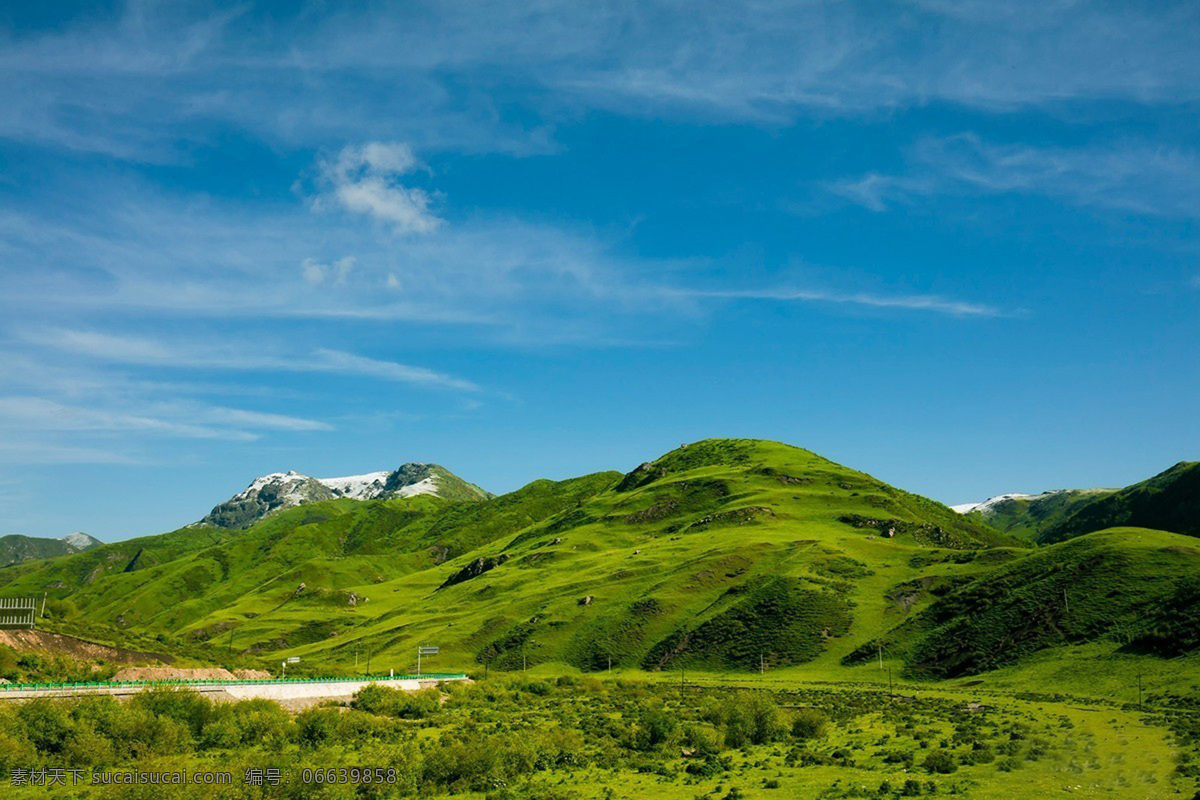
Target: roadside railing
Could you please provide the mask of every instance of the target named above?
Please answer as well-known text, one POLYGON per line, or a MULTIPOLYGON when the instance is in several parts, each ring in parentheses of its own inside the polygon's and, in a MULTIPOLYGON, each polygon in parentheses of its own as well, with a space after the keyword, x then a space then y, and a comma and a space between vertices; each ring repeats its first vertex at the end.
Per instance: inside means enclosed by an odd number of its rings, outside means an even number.
POLYGON ((0 684, 0 692, 27 691, 47 691, 79 689, 108 689, 160 687, 190 687, 248 685, 283 685, 350 682, 379 683, 407 680, 462 680, 467 677, 465 673, 424 673, 420 675, 392 675, 316 678, 270 679, 180 679, 80 682, 42 683, 16 683, 0 684))

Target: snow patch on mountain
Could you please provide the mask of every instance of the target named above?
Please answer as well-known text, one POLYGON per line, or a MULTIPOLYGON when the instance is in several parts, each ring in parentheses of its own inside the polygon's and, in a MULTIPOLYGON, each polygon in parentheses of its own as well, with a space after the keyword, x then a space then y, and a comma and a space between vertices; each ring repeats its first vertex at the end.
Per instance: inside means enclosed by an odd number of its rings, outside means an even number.
POLYGON ((465 483, 435 464, 407 463, 394 470, 320 479, 294 471, 272 473, 255 479, 248 487, 213 509, 200 523, 226 528, 245 528, 275 512, 305 504, 335 499, 370 500, 428 495, 446 497, 450 499, 485 499, 490 496, 481 489, 465 483))
POLYGON ((329 488, 338 496, 361 500, 378 498, 384 491, 389 478, 392 473, 388 471, 379 471, 360 475, 331 478, 318 478, 317 481, 329 488))
POLYGON ((1026 499, 1033 501, 1040 500, 1063 492, 1068 490, 1053 490, 1036 494, 1011 493, 994 496, 982 502, 954 505, 950 506, 951 510, 964 514, 976 511, 985 514, 1001 503, 1009 500, 1026 499))
POLYGON ((418 495, 435 495, 439 494, 437 481, 435 474, 415 483, 400 488, 393 493, 396 497, 408 497, 418 495))
POLYGON ((83 532, 75 532, 59 538, 60 540, 69 547, 79 550, 83 550, 95 545, 100 544, 99 540, 83 532))

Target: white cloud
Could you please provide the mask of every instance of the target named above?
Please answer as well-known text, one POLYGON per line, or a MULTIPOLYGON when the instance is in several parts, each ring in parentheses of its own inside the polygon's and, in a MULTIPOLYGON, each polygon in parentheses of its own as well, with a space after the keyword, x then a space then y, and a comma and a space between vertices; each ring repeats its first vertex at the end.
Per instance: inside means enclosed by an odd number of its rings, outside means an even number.
POLYGON ((884 211, 895 203, 915 197, 948 194, 1029 194, 1056 198, 1075 205, 1108 208, 1140 214, 1189 218, 1200 218, 1200 153, 1131 143, 1084 146, 1073 148, 988 143, 973 133, 954 136, 921 140, 909 151, 907 171, 892 176, 873 173, 828 185, 832 192, 874 211, 884 211))
POLYGON ((974 316, 989 317, 1006 316, 1005 312, 991 306, 940 297, 935 295, 884 295, 858 292, 844 293, 820 290, 782 288, 769 290, 721 291, 688 290, 682 293, 692 297, 737 300, 795 301, 852 305, 876 308, 930 312, 955 316, 974 316))
POLYGON ((341 258, 332 264, 322 264, 313 259, 306 259, 302 262, 301 271, 304 278, 310 285, 317 286, 329 281, 336 285, 340 286, 345 284, 356 261, 354 257, 349 256, 341 258))
POLYGON ((353 375, 424 386, 465 391, 475 391, 479 388, 472 382, 424 368, 323 348, 305 352, 272 352, 263 343, 257 342, 252 346, 228 343, 208 344, 182 343, 168 344, 139 337, 65 328, 36 328, 19 331, 19 335, 25 341, 36 346, 74 353, 117 363, 191 370, 213 370, 312 373, 353 375))
POLYGON ((237 441, 252 441, 258 438, 255 434, 232 428, 221 428, 157 416, 68 405, 48 398, 15 396, 17 397, 0 397, 0 427, 24 433, 32 431, 93 431, 150 433, 180 438, 201 439, 225 439, 237 441))
POLYGON ((321 163, 322 178, 329 186, 329 194, 340 206, 354 213, 365 214, 390 225, 399 234, 430 234, 444 223, 430 211, 431 198, 423 189, 402 186, 399 178, 414 171, 419 165, 407 144, 373 142, 343 148, 335 158, 321 163))
MULTIPOLYGON (((1195 3, 1005 2, 898 1, 887 4, 830 0, 805 2, 701 3, 547 0, 530 4, 386 4, 277 16, 269 26, 234 23, 239 13, 214 14, 183 4, 131 4, 114 24, 88 16, 62 30, 8 37, 0 57, 0 136, 144 160, 180 158, 180 143, 218 138, 214 130, 241 129, 275 145, 330 148, 349 140, 396 138, 427 148, 498 152, 545 151, 551 126, 595 107, 633 114, 786 122, 807 114, 859 114, 942 101, 983 109, 1043 108, 1103 100, 1180 105, 1200 99, 1200 63, 1193 50, 1200 14, 1195 3), (496 97, 534 107, 534 122, 507 120, 496 97)), ((366 184, 346 198, 357 205, 410 219, 420 206, 414 194, 366 184)), ((392 148, 373 160, 377 168, 391 175, 403 173, 403 152, 392 148)))

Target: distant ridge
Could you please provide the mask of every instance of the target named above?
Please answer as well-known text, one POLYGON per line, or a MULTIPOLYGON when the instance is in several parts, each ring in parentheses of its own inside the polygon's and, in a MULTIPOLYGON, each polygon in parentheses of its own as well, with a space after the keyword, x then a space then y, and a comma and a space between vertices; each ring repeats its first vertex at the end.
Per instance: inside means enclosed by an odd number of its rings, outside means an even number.
POLYGON ((99 540, 83 532, 76 532, 60 538, 50 538, 32 537, 16 534, 10 534, 0 538, 0 566, 7 566, 25 561, 77 553, 96 547, 102 544, 99 540))
POLYGON ((309 503, 341 498, 364 500, 430 495, 452 500, 486 500, 493 496, 479 487, 462 480, 438 464, 405 463, 395 470, 332 478, 315 478, 293 471, 265 475, 255 479, 247 488, 217 506, 198 523, 224 528, 243 529, 278 511, 309 503))
POLYGON ((1200 536, 1200 462, 1180 462, 1169 469, 1148 479, 1092 500, 1061 521, 1045 530, 1037 539, 1042 543, 1059 542, 1092 532, 1118 526, 1153 528, 1196 537, 1200 536))
POLYGON ((955 511, 980 518, 994 528, 1028 540, 1035 540, 1046 530, 1059 523, 1087 503, 1116 491, 1112 489, 1060 489, 1035 494, 1011 493, 994 496, 982 502, 950 506, 955 511))

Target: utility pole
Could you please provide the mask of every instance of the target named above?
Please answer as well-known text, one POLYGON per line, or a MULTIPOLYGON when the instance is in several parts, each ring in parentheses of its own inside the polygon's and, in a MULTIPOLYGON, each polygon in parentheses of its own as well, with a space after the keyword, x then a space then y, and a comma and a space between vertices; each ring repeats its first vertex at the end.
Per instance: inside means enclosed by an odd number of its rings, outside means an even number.
POLYGON ((882 646, 881 642, 877 642, 877 648, 879 669, 882 671, 883 670, 882 651, 882 646))
POLYGON ((608 664, 607 665, 607 672, 611 673, 611 655, 609 655, 607 659, 608 664))
POLYGON ((1064 609, 1065 613, 1069 614, 1069 602, 1066 588, 1064 587, 1063 591, 1064 603, 1064 609))
POLYGON ((44 592, 43 601, 41 609, 41 617, 45 619, 45 611, 46 603, 48 595, 48 592, 44 592))
POLYGON ((760 675, 765 674, 765 669, 764 656, 760 651, 760 675))

